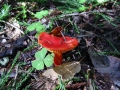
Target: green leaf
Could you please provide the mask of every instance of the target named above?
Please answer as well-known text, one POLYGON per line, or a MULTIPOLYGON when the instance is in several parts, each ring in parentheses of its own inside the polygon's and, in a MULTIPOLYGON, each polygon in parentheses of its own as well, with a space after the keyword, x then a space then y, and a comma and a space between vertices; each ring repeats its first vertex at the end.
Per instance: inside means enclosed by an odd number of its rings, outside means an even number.
POLYGON ((38 70, 44 69, 44 64, 42 60, 36 60, 32 61, 32 67, 36 68, 38 70))
POLYGON ((36 13, 35 16, 35 17, 39 19, 43 18, 43 17, 48 15, 49 14, 48 10, 43 10, 41 11, 36 13))
POLYGON ((0 11, 0 20, 2 20, 6 18, 8 16, 9 16, 10 9, 10 5, 4 4, 0 11))
POLYGON ((32 61, 32 66, 38 70, 44 69, 44 64, 48 67, 50 67, 53 64, 53 61, 54 61, 54 54, 53 53, 52 54, 49 54, 46 56, 46 53, 47 53, 47 49, 46 48, 43 48, 39 51, 35 53, 35 58, 36 58, 36 60, 32 61), (45 57, 46 56, 46 57, 45 57))
POLYGON ((33 23, 27 27, 28 32, 29 31, 32 31, 36 29, 37 33, 38 33, 42 32, 46 30, 45 26, 43 25, 39 22, 34 22, 36 23, 33 23))
POLYGON ((44 62, 47 67, 49 67, 53 64, 54 60, 54 54, 49 54, 45 57, 44 62))
POLYGON ((82 4, 80 8, 79 6, 79 11, 81 11, 81 12, 86 10, 88 8, 83 5, 82 4))
POLYGON ((31 31, 35 30, 37 23, 35 23, 37 22, 33 23, 27 27, 27 30, 31 31))
POLYGON ((109 0, 97 0, 98 3, 103 3, 109 0))
POLYGON ((41 50, 35 53, 35 58, 39 60, 39 59, 43 60, 47 52, 47 49, 46 48, 42 48, 41 50))
POLYGON ((44 32, 46 29, 44 25, 40 25, 38 24, 37 28, 36 26, 36 31, 39 33, 44 32))
POLYGON ((40 33, 36 33, 35 37, 38 38, 39 34, 40 33))
POLYGON ((79 3, 84 4, 86 1, 87 0, 79 0, 79 3))

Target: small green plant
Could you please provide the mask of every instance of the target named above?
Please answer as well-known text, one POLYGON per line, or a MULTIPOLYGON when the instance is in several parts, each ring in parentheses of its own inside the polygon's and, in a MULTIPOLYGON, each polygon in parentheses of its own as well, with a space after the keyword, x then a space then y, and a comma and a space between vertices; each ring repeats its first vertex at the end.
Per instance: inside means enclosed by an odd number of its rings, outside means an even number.
POLYGON ((7 74, 4 74, 4 72, 0 78, 0 82, 1 80, 0 85, 0 90, 3 90, 3 88, 8 80, 11 72, 14 67, 16 64, 18 58, 20 54, 20 52, 18 52, 14 59, 11 67, 8 71, 7 74))
POLYGON ((32 66, 38 70, 44 69, 44 64, 48 67, 50 67, 53 63, 54 58, 54 54, 52 53, 53 54, 48 54, 47 56, 47 49, 45 48, 41 48, 43 49, 35 53, 35 56, 36 60, 32 61, 32 66))
POLYGON ((21 6, 14 8, 12 9, 15 10, 20 9, 19 13, 16 15, 15 19, 19 18, 19 15, 22 19, 26 19, 27 17, 26 12, 27 14, 27 8, 23 3, 23 6, 21 2, 21 6))
MULTIPOLYGON (((15 87, 14 85, 14 90, 21 90, 21 88, 24 82, 29 78, 30 74, 28 74, 31 73, 31 72, 35 70, 31 67, 32 68, 30 68, 25 72, 23 73, 24 72, 20 72, 22 73, 20 77, 18 80, 20 80, 18 82, 20 83, 16 83, 15 87), (28 73, 26 72, 30 72, 28 73)), ((28 87, 27 88, 29 88, 29 84, 28 87)), ((25 89, 26 87, 23 88, 25 89)), ((23 89, 22 88, 22 90, 23 90, 23 89)))
MULTIPOLYGON (((40 33, 45 31, 46 29, 46 28, 42 23, 38 21, 39 22, 35 22, 31 24, 27 27, 27 31, 31 31, 36 30, 37 32, 36 36, 37 35, 40 33)), ((43 10, 39 12, 38 12, 34 15, 36 18, 41 19, 49 14, 48 10, 43 10)))
POLYGON ((104 14, 100 13, 95 13, 99 15, 100 15, 107 21, 112 25, 116 27, 119 27, 117 25, 113 23, 114 20, 110 17, 104 14))
POLYGON ((36 18, 41 19, 45 16, 47 16, 49 14, 48 10, 43 10, 41 11, 36 13, 35 16, 36 18))
POLYGON ((40 32, 45 31, 45 26, 43 26, 40 22, 37 22, 33 23, 27 27, 27 30, 31 31, 35 30, 40 33, 40 32))
MULTIPOLYGON (((44 64, 48 67, 50 67, 53 63, 54 58, 54 54, 53 53, 51 54, 46 55, 47 53, 47 49, 43 48, 43 49, 35 53, 35 58, 37 59, 32 62, 32 66, 38 70, 44 69, 44 64)), ((31 24, 27 27, 27 31, 31 31, 36 30, 37 32, 36 36, 38 36, 40 33, 45 31, 46 29, 46 28, 42 23, 38 21, 39 22, 35 22, 31 24)), ((39 19, 41 19, 49 14, 48 10, 43 10, 39 12, 35 12, 37 13, 33 16, 39 19)))
MULTIPOLYGON (((11 74, 13 75, 12 72, 15 67, 15 66, 22 67, 27 64, 23 62, 18 62, 18 59, 20 55, 20 52, 18 52, 14 59, 10 68, 7 72, 8 73, 4 72, 1 72, 0 83, 0 90, 22 90, 20 89, 25 81, 29 79, 27 78, 31 75, 28 73, 31 73, 34 69, 32 67, 27 70, 26 73, 23 73, 23 71, 19 71, 20 69, 17 70, 20 72, 15 72, 15 74, 19 74, 21 75, 15 79, 13 78, 9 79, 9 78, 11 74)), ((35 46, 38 44, 35 44, 29 47, 24 49, 23 52, 29 51, 30 50, 35 46)), ((29 86, 28 84, 25 88, 24 86, 24 90, 29 90, 26 88, 29 88, 29 86)))
POLYGON ((109 0, 78 0, 81 5, 79 6, 78 11, 81 12, 86 10, 89 9, 89 6, 85 6, 85 4, 89 4, 92 3, 94 7, 95 6, 106 2, 109 0))
POLYGON ((58 4, 57 9, 62 10, 62 12, 67 13, 80 12, 86 11, 86 10, 90 8, 90 5, 88 4, 92 4, 95 8, 98 4, 99 5, 108 1, 109 0, 75 0, 77 1, 73 0, 58 0, 60 1, 57 0, 53 1, 64 5, 60 6, 58 4))
POLYGON ((61 76, 58 76, 58 81, 59 79, 60 84, 56 86, 54 90, 66 90, 65 85, 66 85, 65 81, 64 83, 61 76))
POLYGON ((9 17, 10 5, 4 4, 0 12, 0 20, 2 20, 6 18, 8 15, 9 17))
POLYGON ((81 5, 78 9, 78 11, 82 12, 83 11, 88 10, 86 9, 90 8, 83 5, 81 5))
POLYGON ((109 1, 107 0, 79 0, 79 3, 83 4, 88 3, 93 3, 91 2, 99 3, 103 3, 109 1))
POLYGON ((23 14, 22 17, 24 19, 27 17, 26 12, 27 14, 27 10, 25 6, 23 4, 21 7, 22 9, 21 14, 23 14))

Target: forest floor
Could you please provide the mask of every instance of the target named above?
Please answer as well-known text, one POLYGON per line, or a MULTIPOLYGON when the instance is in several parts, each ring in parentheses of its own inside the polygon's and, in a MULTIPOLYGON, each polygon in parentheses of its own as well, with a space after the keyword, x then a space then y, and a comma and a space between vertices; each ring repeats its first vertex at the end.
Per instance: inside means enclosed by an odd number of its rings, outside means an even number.
POLYGON ((0 16, 0 90, 120 90, 120 29, 120 4, 117 0, 108 2, 101 3, 93 2, 79 2, 83 0, 60 0, 62 1, 56 0, 39 0, 35 2, 28 2, 23 0, 22 2, 14 1, 0 0, 0 9, 1 7, 0 16), (56 59, 60 60, 61 57, 62 62, 57 65, 55 64, 55 57, 51 55, 56 53, 57 52, 62 56, 56 59), (50 39, 45 37, 41 38, 43 32, 46 32, 50 35, 50 39), (65 52, 64 44, 69 46, 69 44, 74 46, 71 50, 70 46, 65 52), (45 47, 41 41, 42 39, 49 44, 45 47), (72 43, 68 43, 67 37, 70 38, 72 43), (59 44, 55 44, 60 40, 57 41, 57 38, 64 41, 59 42, 59 44), (77 40, 77 44, 71 40, 77 40), (48 50, 51 46, 54 50, 48 50), (62 47, 63 51, 58 49, 62 47), (63 45, 63 47, 59 46, 57 45, 63 45), (48 51, 44 51, 47 50, 43 48, 47 48, 48 51), (39 59, 43 57, 43 60, 39 59))

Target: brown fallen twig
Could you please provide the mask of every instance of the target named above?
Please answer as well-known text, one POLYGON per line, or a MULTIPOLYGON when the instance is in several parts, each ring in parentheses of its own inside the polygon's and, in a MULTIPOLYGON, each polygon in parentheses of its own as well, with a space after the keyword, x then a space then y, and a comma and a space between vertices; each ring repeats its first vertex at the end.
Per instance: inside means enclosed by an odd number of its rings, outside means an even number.
POLYGON ((81 88, 84 88, 84 86, 87 86, 87 82, 80 82, 82 83, 77 83, 69 85, 66 86, 66 89, 69 90, 77 90, 81 88))

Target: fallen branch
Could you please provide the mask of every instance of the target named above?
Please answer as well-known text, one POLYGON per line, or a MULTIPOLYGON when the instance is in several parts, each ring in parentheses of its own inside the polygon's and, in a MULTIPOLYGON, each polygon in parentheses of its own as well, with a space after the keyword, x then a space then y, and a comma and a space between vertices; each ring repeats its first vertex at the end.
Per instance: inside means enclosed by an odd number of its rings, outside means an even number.
POLYGON ((77 16, 87 14, 100 13, 115 13, 117 11, 113 10, 95 10, 87 12, 75 13, 69 14, 61 15, 61 18, 66 17, 73 16, 77 16))

